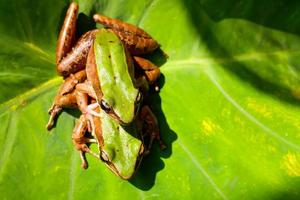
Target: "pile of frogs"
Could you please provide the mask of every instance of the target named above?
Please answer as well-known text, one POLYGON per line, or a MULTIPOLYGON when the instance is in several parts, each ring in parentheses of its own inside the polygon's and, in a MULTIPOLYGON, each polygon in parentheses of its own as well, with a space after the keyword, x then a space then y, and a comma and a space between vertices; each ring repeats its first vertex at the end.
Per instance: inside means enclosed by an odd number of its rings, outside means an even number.
POLYGON ((66 108, 77 108, 82 113, 74 128, 72 135, 72 140, 75 147, 80 153, 83 168, 87 169, 88 165, 86 158, 87 153, 103 161, 115 174, 124 179, 130 179, 138 167, 144 155, 148 154, 154 140, 158 140, 162 149, 165 147, 160 138, 157 119, 144 100, 149 92, 149 87, 158 89, 156 82, 160 74, 159 68, 142 56, 149 54, 159 48, 159 44, 145 31, 133 25, 98 14, 94 14, 94 21, 103 25, 105 28, 91 30, 83 34, 80 38, 76 40, 76 28, 78 13, 78 7, 77 3, 71 3, 67 11, 58 39, 56 53, 57 73, 63 77, 64 81, 60 87, 49 112, 50 117, 46 129, 51 130, 54 126, 58 115, 66 108), (98 147, 97 154, 90 149, 90 145, 95 143, 98 147))

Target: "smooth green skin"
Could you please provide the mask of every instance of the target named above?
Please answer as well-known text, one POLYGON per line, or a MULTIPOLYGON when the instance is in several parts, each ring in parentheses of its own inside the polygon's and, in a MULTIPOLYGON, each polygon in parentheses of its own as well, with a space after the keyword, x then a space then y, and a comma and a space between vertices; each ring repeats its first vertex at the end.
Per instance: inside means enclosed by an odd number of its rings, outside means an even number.
POLYGON ((168 62, 161 67, 165 82, 159 94, 161 102, 155 97, 152 106, 159 121, 162 137, 168 146, 167 153, 161 153, 155 145, 150 155, 144 158, 135 180, 131 182, 121 180, 96 159, 87 155, 90 166, 88 170, 81 170, 79 156, 70 139, 75 119, 67 113, 61 114, 56 128, 50 134, 44 129, 48 119, 47 111, 62 79, 55 74, 55 44, 60 26, 59 22, 67 3, 59 0, 21 1, 6 1, 0 0, 0 88, 0 195, 2 199, 168 199, 299 199, 300 127, 300 110, 296 92, 299 87, 300 45, 300 32, 299 1, 291 1, 243 0, 238 3, 232 0, 219 1, 215 0, 194 1, 188 0, 160 0, 148 1, 140 0, 114 1, 84 0, 80 1, 81 10, 88 14, 92 10, 136 24, 143 28, 159 41, 163 49, 169 56, 168 62))
POLYGON ((113 33, 105 29, 101 29, 95 36, 94 46, 94 50, 97 69, 98 77, 100 81, 100 85, 103 95, 102 99, 106 101, 112 108, 114 112, 123 123, 128 124, 132 122, 135 116, 136 106, 140 105, 136 103, 136 99, 138 95, 139 91, 136 87, 135 89, 127 64, 125 50, 123 45, 119 38, 113 33))
POLYGON ((113 119, 107 114, 103 111, 100 112, 101 118, 101 127, 104 145, 101 149, 105 154, 109 161, 109 164, 113 164, 116 169, 112 168, 113 171, 121 177, 125 179, 129 178, 134 174, 137 161, 140 155, 139 153, 142 145, 142 141, 138 139, 138 131, 135 123, 131 123, 131 125, 126 127, 122 126, 113 119))

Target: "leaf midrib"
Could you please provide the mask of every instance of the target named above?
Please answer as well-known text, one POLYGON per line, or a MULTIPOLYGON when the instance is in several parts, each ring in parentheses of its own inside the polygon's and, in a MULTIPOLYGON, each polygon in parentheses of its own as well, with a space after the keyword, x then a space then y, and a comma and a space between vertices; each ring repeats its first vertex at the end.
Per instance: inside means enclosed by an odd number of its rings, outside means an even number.
MULTIPOLYGON (((284 50, 286 51, 279 51, 264 53, 260 52, 243 54, 237 55, 230 58, 219 58, 213 59, 209 57, 199 58, 193 58, 177 60, 172 60, 168 62, 164 65, 164 70, 173 70, 178 69, 182 65, 186 65, 192 68, 197 68, 205 66, 211 66, 214 64, 223 64, 227 62, 240 61, 244 61, 254 59, 260 59, 267 56, 276 55, 282 56, 294 54, 300 54, 300 51, 284 50)), ((283 143, 299 151, 300 151, 300 146, 289 141, 282 137, 271 129, 261 123, 253 116, 244 109, 239 109, 240 106, 233 100, 234 103, 230 100, 218 86, 222 87, 217 83, 217 79, 215 70, 211 67, 208 69, 207 67, 202 69, 209 79, 218 89, 218 90, 225 98, 228 101, 247 118, 263 130, 268 134, 277 139, 283 143)), ((0 105, 0 112, 2 113, 0 116, 4 114, 8 111, 13 111, 18 109, 24 102, 28 103, 30 99, 33 99, 33 97, 38 95, 47 89, 58 85, 62 81, 61 77, 56 77, 32 89, 27 92, 16 97, 1 104, 0 105)))
POLYGON ((29 100, 46 90, 46 89, 51 88, 58 85, 62 80, 62 78, 60 77, 55 77, 37 86, 24 93, 13 98, 1 104, 0 105, 0 110, 1 116, 7 112, 8 111, 13 111, 17 110, 20 106, 20 105, 29 103, 29 100))
POLYGON ((236 62, 240 62, 252 60, 261 60, 269 56, 287 57, 292 55, 295 56, 300 55, 300 50, 280 50, 282 51, 264 52, 258 52, 248 53, 233 55, 230 57, 216 57, 212 58, 210 57, 194 58, 190 58, 177 60, 173 60, 169 62, 167 62, 165 66, 174 65, 184 65, 182 64, 191 65, 201 65, 222 64, 236 62))
MULTIPOLYGON (((193 68, 199 65, 202 66, 209 66, 213 64, 221 64, 234 62, 251 60, 255 59, 259 60, 268 56, 272 56, 276 55, 280 56, 295 55, 300 54, 300 50, 280 50, 282 51, 266 52, 258 52, 241 54, 230 57, 224 58, 219 57, 219 58, 204 57, 200 58, 190 58, 177 60, 173 60, 169 61, 163 66, 165 70, 171 70, 180 67, 180 65, 188 65, 193 68)), ((49 87, 58 85, 61 80, 60 76, 49 80, 33 88, 28 91, 9 100, 1 104, 0 105, 0 112, 7 107, 7 109, 12 109, 10 108, 18 107, 17 102, 27 101, 27 100, 32 98, 35 95, 49 87)))

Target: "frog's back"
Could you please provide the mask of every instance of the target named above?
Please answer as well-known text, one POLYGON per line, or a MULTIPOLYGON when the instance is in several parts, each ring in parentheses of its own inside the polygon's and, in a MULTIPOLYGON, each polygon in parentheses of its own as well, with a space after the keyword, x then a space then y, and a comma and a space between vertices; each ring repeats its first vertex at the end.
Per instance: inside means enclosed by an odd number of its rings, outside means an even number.
POLYGON ((123 123, 130 123, 134 118, 136 110, 135 105, 137 97, 139 92, 137 88, 135 88, 133 81, 134 68, 131 62, 128 62, 128 56, 125 49, 123 44, 119 38, 112 32, 106 29, 102 29, 96 34, 93 48, 95 57, 95 64, 99 82, 102 93, 102 99, 112 108, 115 113, 120 119, 123 123))
POLYGON ((129 126, 123 126, 119 124, 114 120, 109 117, 105 112, 101 111, 100 113, 101 117, 101 135, 103 143, 100 147, 102 161, 103 159, 113 172, 114 172, 119 176, 125 179, 129 179, 133 175, 141 160, 143 154, 144 148, 142 142, 139 138, 137 128, 134 122, 129 126))

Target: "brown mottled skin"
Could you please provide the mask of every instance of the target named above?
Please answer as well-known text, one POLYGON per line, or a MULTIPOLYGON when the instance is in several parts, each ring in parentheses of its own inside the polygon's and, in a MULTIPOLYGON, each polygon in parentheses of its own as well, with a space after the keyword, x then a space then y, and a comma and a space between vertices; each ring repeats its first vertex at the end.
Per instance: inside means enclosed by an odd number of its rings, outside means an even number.
POLYGON ((63 26, 59 35, 59 37, 57 41, 56 56, 56 64, 58 65, 60 62, 66 55, 71 49, 75 40, 76 28, 76 24, 78 12, 78 4, 74 3, 71 3, 69 7, 64 21, 63 26))
POLYGON ((131 24, 123 22, 117 19, 113 19, 99 14, 95 14, 94 17, 95 22, 100 23, 109 28, 119 36, 119 37, 124 43, 129 50, 132 55, 139 55, 146 54, 150 53, 159 47, 159 46, 158 42, 153 39, 150 35, 140 28, 131 24))
POLYGON ((86 63, 89 50, 94 40, 95 34, 99 31, 97 30, 91 30, 93 31, 89 31, 82 36, 81 36, 76 45, 61 61, 57 66, 57 70, 60 75, 64 76, 64 77, 76 72, 79 70, 85 69, 85 65, 86 63))
POLYGON ((87 76, 86 75, 86 71, 84 70, 80 70, 82 71, 79 71, 74 74, 72 74, 65 79, 63 84, 59 91, 59 94, 62 95, 66 94, 73 90, 77 84, 85 81, 87 76))
MULTIPOLYGON (((97 142, 101 153, 101 148, 104 144, 101 131, 101 119, 86 112, 88 105, 101 98, 102 94, 96 68, 94 54, 92 46, 97 29, 89 31, 79 38, 75 45, 76 26, 78 11, 78 5, 73 2, 69 6, 57 43, 56 56, 57 70, 60 75, 64 77, 64 82, 61 86, 49 111, 50 117, 46 129, 51 130, 57 117, 63 108, 70 107, 78 108, 82 113, 74 128, 72 135, 72 140, 76 148, 80 153, 82 161, 82 167, 86 169, 88 165, 85 154, 88 153, 99 159, 99 156, 90 150, 89 144, 97 142), (87 136, 87 132, 93 132, 96 137, 94 140, 87 136)), ((103 24, 116 34, 123 42, 126 48, 125 48, 129 70, 133 78, 134 76, 134 64, 144 70, 144 76, 137 79, 142 80, 146 80, 150 84, 154 83, 160 75, 159 68, 149 61, 145 59, 134 56, 134 58, 130 55, 138 55, 150 53, 159 47, 159 44, 147 33, 143 30, 135 26, 116 19, 113 19, 97 14, 93 16, 95 21, 103 24)), ((158 128, 157 119, 151 111, 148 106, 144 106, 139 114, 137 118, 143 141, 147 138, 151 138, 148 146, 147 144, 146 152, 150 149, 153 140, 156 139, 161 142, 158 128)), ((93 109, 98 113, 100 108, 93 109)))
MULTIPOLYGON (((89 31, 82 36, 80 38, 74 47, 75 48, 71 48, 71 38, 75 38, 76 24, 76 20, 73 18, 77 19, 78 6, 76 7, 73 2, 68 10, 66 18, 64 24, 60 33, 59 38, 57 50, 57 72, 61 75, 65 77, 69 75, 85 68, 86 63, 89 50, 93 42, 94 37, 98 30, 93 30, 89 31), (66 39, 66 45, 63 40, 63 39, 66 39), (64 51, 64 49, 69 49, 69 51, 64 51), (67 48, 61 48, 63 47, 69 47, 67 48)), ((147 33, 143 30, 131 24, 126 23, 116 19, 109 18, 99 14, 95 14, 93 19, 97 22, 101 23, 106 26, 117 35, 121 39, 128 50, 132 55, 139 55, 146 54, 150 53, 159 47, 159 44, 147 33)), ((155 67, 154 73, 158 72, 158 76, 152 76, 158 78, 159 74, 159 68, 153 64, 155 67)), ((139 65, 138 66, 143 69, 143 66, 139 65)), ((151 80, 152 83, 156 80, 151 80)))
POLYGON ((75 107, 76 103, 76 94, 74 90, 77 84, 83 82, 86 78, 86 74, 85 69, 74 74, 72 74, 64 80, 64 82, 61 86, 57 94, 51 107, 48 112, 50 115, 50 117, 47 125, 47 129, 50 130, 52 129, 56 118, 57 118, 57 115, 61 112, 63 108, 71 107, 75 107))
POLYGON ((96 13, 93 17, 95 22, 100 23, 110 28, 119 32, 123 32, 138 36, 140 36, 143 38, 147 38, 152 39, 152 37, 146 32, 142 29, 134 25, 124 22, 120 20, 107 17, 103 15, 97 14, 96 13))
POLYGON ((160 71, 158 67, 148 60, 140 57, 134 56, 134 60, 138 66, 139 66, 143 69, 149 83, 149 84, 153 84, 159 77, 160 75, 160 71))
MULTIPOLYGON (((93 122, 95 127, 94 131, 94 135, 96 136, 98 142, 99 148, 103 148, 104 147, 104 143, 102 135, 101 126, 102 125, 101 120, 99 117, 93 116, 93 122)), ((99 113, 100 112, 100 108, 99 107, 94 110, 99 113)), ((97 101, 93 101, 91 102, 95 102, 97 101)))
POLYGON ((93 87, 96 94, 95 93, 97 102, 98 101, 101 100, 101 99, 103 95, 100 86, 100 81, 98 77, 98 72, 97 70, 95 57, 93 45, 92 44, 92 48, 90 48, 86 65, 86 71, 88 80, 91 80, 90 83, 92 87, 93 87))

